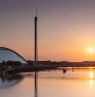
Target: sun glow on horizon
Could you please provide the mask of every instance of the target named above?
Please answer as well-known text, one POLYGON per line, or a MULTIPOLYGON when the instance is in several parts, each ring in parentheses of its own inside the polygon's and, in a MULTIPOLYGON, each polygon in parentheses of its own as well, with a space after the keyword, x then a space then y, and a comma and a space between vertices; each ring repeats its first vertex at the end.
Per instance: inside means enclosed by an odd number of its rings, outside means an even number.
POLYGON ((88 50, 87 50, 89 54, 93 54, 94 52, 94 48, 88 48, 88 50))

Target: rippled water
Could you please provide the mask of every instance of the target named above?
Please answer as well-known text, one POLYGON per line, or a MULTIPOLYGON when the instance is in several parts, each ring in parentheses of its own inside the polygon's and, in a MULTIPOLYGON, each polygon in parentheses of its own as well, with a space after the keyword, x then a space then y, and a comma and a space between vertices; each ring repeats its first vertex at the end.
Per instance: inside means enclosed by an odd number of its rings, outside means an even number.
MULTIPOLYGON (((94 76, 95 78, 94 71, 95 70, 76 70, 73 72, 70 70, 65 74, 61 71, 40 72, 39 74, 38 83, 38 97, 95 97, 95 81, 94 76), (91 77, 92 76, 94 77, 91 77)), ((0 97, 34 97, 34 79, 32 74, 23 74, 24 76, 24 78, 20 76, 16 78, 17 77, 11 78, 11 77, 3 79, 1 77, 0 82, 0 97)))

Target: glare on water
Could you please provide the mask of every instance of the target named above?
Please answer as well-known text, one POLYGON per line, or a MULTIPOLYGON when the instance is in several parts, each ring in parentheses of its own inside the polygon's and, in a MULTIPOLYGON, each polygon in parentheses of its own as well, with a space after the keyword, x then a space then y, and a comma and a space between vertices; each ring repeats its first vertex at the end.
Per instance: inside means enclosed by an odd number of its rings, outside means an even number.
POLYGON ((93 67, 90 67, 90 71, 89 74, 90 82, 89 80, 90 84, 90 88, 93 88, 94 80, 94 74, 93 67))
POLYGON ((94 82, 93 84, 94 80, 92 79, 90 79, 90 88, 93 88, 93 86, 94 82))
POLYGON ((92 79, 94 78, 94 74, 92 70, 89 72, 89 78, 92 79))

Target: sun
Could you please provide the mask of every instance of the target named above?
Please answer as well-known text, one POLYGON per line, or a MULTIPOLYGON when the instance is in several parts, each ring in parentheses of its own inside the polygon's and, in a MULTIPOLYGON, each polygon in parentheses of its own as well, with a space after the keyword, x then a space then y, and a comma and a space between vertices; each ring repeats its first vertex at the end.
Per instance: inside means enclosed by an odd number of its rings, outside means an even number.
POLYGON ((89 54, 93 54, 94 52, 94 48, 88 48, 88 50, 87 50, 89 54))

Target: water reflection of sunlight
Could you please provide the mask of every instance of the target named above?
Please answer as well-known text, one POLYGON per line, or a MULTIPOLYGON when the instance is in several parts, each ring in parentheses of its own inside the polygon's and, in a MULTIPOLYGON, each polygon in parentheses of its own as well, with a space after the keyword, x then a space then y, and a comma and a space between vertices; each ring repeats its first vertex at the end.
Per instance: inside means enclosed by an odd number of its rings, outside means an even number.
POLYGON ((94 71, 93 73, 92 68, 90 68, 89 76, 90 80, 90 88, 93 88, 93 84, 94 78, 94 71))
POLYGON ((94 78, 94 74, 92 70, 89 72, 89 78, 92 79, 94 78))
POLYGON ((90 88, 93 88, 93 79, 90 79, 90 88))

